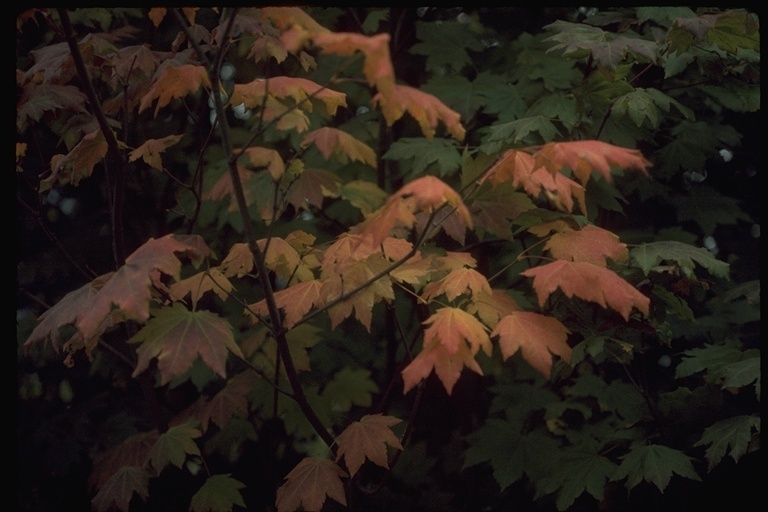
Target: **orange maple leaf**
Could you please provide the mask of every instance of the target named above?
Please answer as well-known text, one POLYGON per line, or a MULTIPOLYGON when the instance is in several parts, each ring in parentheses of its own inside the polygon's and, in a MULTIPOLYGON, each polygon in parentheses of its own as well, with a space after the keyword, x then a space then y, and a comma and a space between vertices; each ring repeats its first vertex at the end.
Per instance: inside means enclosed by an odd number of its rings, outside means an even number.
POLYGON ((236 243, 232 245, 228 254, 218 267, 222 274, 227 277, 242 277, 248 274, 253 270, 254 264, 253 256, 247 243, 236 243))
POLYGON ((479 374, 484 374, 474 358, 481 348, 487 355, 491 354, 492 348, 489 336, 484 325, 472 315, 460 309, 452 307, 445 307, 439 309, 423 323, 428 326, 424 333, 424 347, 417 357, 402 371, 404 382, 404 394, 434 371, 443 384, 448 394, 450 394, 464 366, 479 374))
POLYGON ((452 271, 442 279, 428 284, 424 289, 422 296, 427 301, 441 294, 445 294, 448 300, 453 300, 460 295, 470 292, 473 302, 476 301, 483 292, 491 294, 492 290, 490 285, 484 275, 471 268, 461 268, 452 271))
POLYGON ((587 214, 584 188, 580 185, 559 172, 554 173, 539 164, 533 156, 523 151, 513 149, 505 152, 497 163, 487 170, 480 180, 481 184, 488 179, 495 187, 505 182, 511 181, 514 187, 522 186, 526 193, 533 198, 537 198, 543 193, 553 206, 563 211, 571 212, 574 204, 573 197, 575 197, 583 214, 587 214))
POLYGON ((55 183, 77 185, 81 179, 91 175, 95 166, 107 155, 108 146, 101 131, 97 129, 85 135, 66 155, 56 154, 50 160, 51 175, 40 181, 40 192, 46 191, 55 183))
POLYGON ((277 489, 276 500, 276 505, 278 512, 294 512, 301 507, 306 511, 321 511, 327 496, 346 506, 346 498, 342 478, 348 477, 347 473, 333 461, 317 457, 305 457, 288 474, 285 478, 285 482, 277 489))
POLYGON ((332 155, 337 157, 342 164, 346 164, 349 160, 360 161, 376 169, 376 155, 372 148, 357 139, 351 135, 338 129, 329 127, 324 127, 311 132, 304 136, 301 142, 301 147, 305 148, 313 144, 319 149, 325 159, 329 160, 332 155))
POLYGON ((336 457, 337 463, 343 456, 350 476, 354 476, 367 458, 372 462, 384 468, 389 469, 386 445, 399 450, 403 450, 403 446, 390 428, 403 420, 392 416, 385 416, 381 414, 364 415, 359 421, 351 423, 337 438, 338 450, 336 457))
POLYGON ((464 227, 472 227, 472 220, 468 209, 457 192, 437 177, 427 175, 412 181, 407 184, 389 198, 381 208, 369 216, 357 229, 361 233, 372 237, 374 246, 379 243, 390 234, 393 229, 398 226, 410 228, 417 222, 413 212, 419 211, 430 213, 446 205, 453 207, 464 227))
POLYGON ((275 182, 279 182, 285 171, 285 165, 280 153, 273 149, 262 147, 250 147, 244 150, 243 154, 246 158, 246 163, 245 167, 253 169, 266 168, 275 182))
POLYGON ((627 321, 633 308, 637 309, 647 316, 649 312, 650 299, 644 295, 615 273, 607 268, 586 262, 571 262, 563 260, 558 260, 551 263, 526 270, 520 274, 533 278, 533 286, 536 291, 539 301, 539 305, 543 306, 549 296, 559 288, 569 298, 575 296, 584 300, 597 303, 605 308, 609 307, 620 313, 627 321))
POLYGON ((390 126, 407 112, 417 121, 424 135, 430 140, 434 137, 438 123, 442 121, 451 135, 459 141, 464 141, 465 129, 460 121, 460 114, 448 107, 436 97, 432 95, 411 87, 400 85, 393 85, 390 91, 380 91, 371 99, 374 105, 380 105, 387 124, 390 126))
MULTIPOLYGON (((248 108, 261 109, 265 101, 265 95, 273 100, 291 98, 299 109, 309 112, 313 112, 313 105, 310 98, 320 101, 325 105, 326 110, 329 115, 335 115, 338 106, 346 106, 346 95, 324 87, 310 80, 302 78, 289 76, 278 76, 267 79, 258 79, 245 84, 235 84, 230 101, 234 105, 244 104, 248 108)), ((284 115, 290 108, 278 103, 269 104, 265 106, 272 106, 273 110, 265 110, 264 121, 270 121, 280 115, 284 115)))
POLYGON ((170 286, 170 291, 175 300, 180 300, 189 294, 191 299, 193 308, 195 308, 198 301, 205 293, 212 291, 222 300, 226 300, 233 289, 233 285, 226 276, 221 273, 221 271, 215 268, 211 268, 176 282, 170 286))
POLYGON ((536 234, 544 230, 548 231, 550 227, 559 231, 551 236, 544 248, 550 251, 554 258, 559 259, 592 263, 603 267, 607 266, 607 257, 618 263, 627 261, 629 254, 626 244, 619 242, 619 237, 611 232, 593 225, 587 225, 579 230, 573 229, 564 222, 548 223, 542 226, 534 226, 528 230, 536 234))
MULTIPOLYGON (((298 283, 274 293, 274 297, 277 307, 285 311, 285 328, 290 329, 314 307, 320 302, 320 292, 322 288, 322 282, 318 280, 311 280, 298 283)), ((268 311, 265 298, 250 306, 246 311, 247 315, 255 313, 263 317, 268 317, 268 311)))
POLYGON ((520 310, 520 307, 514 299, 504 290, 493 289, 491 293, 481 292, 478 297, 467 305, 467 312, 474 315, 475 314, 487 325, 491 327, 495 326, 501 318, 515 311, 520 310))
POLYGON ((150 139, 134 150, 130 152, 128 161, 132 162, 140 158, 151 167, 159 171, 163 170, 160 154, 168 148, 178 143, 184 135, 172 135, 159 139, 150 139))
POLYGON ((362 52, 365 56, 363 72, 369 84, 375 86, 379 92, 387 95, 392 94, 395 87, 395 75, 389 50, 390 38, 388 34, 378 34, 370 36, 354 33, 342 33, 326 31, 321 33, 317 33, 312 36, 314 43, 321 47, 324 53, 330 53, 343 56, 353 55, 357 51, 362 52))
POLYGON ((627 149, 607 143, 595 140, 585 140, 583 141, 561 142, 547 143, 534 154, 535 162, 535 167, 544 167, 554 174, 565 168, 572 170, 582 185, 586 184, 593 170, 597 172, 608 182, 612 182, 611 166, 617 167, 628 170, 635 170, 644 174, 648 174, 647 168, 653 165, 645 159, 639 150, 627 149))
POLYGON ((570 331, 554 317, 542 315, 537 313, 521 311, 514 311, 502 318, 491 333, 491 336, 499 336, 499 343, 504 361, 520 350, 524 359, 533 367, 549 379, 553 360, 553 354, 570 363, 572 348, 565 342, 570 331))
POLYGON ((202 85, 210 90, 211 85, 205 66, 187 64, 178 67, 168 66, 164 68, 154 82, 148 93, 142 97, 139 108, 140 113, 151 105, 153 101, 158 100, 153 117, 156 117, 160 109, 170 103, 173 99, 177 99, 199 90, 202 85))

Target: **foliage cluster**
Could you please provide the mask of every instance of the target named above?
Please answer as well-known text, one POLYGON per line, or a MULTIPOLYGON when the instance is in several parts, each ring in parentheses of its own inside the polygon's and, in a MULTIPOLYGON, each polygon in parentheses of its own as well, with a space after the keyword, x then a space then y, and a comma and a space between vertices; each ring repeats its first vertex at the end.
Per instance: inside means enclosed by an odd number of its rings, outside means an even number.
POLYGON ((760 440, 759 278, 756 168, 759 149, 759 19, 751 11, 673 7, 598 9, 269 8, 33 9, 17 16, 17 196, 20 242, 18 277, 19 509, 224 512, 231 510, 510 510, 663 510, 752 499, 760 440))

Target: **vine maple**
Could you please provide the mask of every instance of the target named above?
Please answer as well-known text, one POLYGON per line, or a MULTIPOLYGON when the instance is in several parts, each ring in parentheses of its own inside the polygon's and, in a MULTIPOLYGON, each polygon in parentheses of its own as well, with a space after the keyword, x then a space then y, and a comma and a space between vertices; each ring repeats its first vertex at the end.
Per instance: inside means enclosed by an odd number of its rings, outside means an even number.
MULTIPOLYGON (((348 16, 316 7, 32 10, 16 19, 20 32, 38 20, 57 30, 22 58, 18 54, 16 171, 29 186, 18 197, 83 278, 58 295, 23 334, 23 358, 51 346, 74 371, 87 364, 112 396, 140 382, 141 399, 97 406, 116 416, 88 415, 94 430, 125 424, 89 447, 89 505, 97 512, 186 508, 192 512, 275 507, 280 512, 371 506, 381 489, 395 507, 445 485, 426 475, 452 471, 490 488, 478 466, 489 465, 499 500, 513 483, 527 478, 534 502, 562 511, 592 499, 609 511, 608 490, 621 481, 628 491, 647 481, 664 493, 673 477, 701 483, 703 459, 710 471, 725 460, 742 461, 759 446, 759 350, 734 335, 759 322, 759 284, 727 282, 738 256, 725 260, 691 242, 692 234, 671 230, 667 241, 648 222, 642 235, 619 227, 654 212, 630 208, 621 191, 685 210, 674 183, 700 183, 707 174, 671 154, 704 150, 681 134, 701 116, 719 128, 723 110, 754 110, 760 47, 757 17, 745 12, 698 13, 686 8, 632 8, 632 18, 622 11, 585 23, 560 20, 502 43, 490 22, 418 19, 412 41, 404 38, 395 11, 355 7, 348 16), (102 198, 106 214, 93 244, 111 249, 111 262, 71 256, 43 213, 63 191, 87 190, 102 198), (678 419, 690 396, 717 411, 716 417, 678 419), (727 67, 732 95, 701 75, 699 69, 727 67), (157 489, 176 474, 187 483, 166 504, 157 489), (465 465, 429 465, 434 453, 461 453, 465 465), (426 418, 423 409, 454 409, 458 424, 426 418), (662 89, 646 77, 654 71, 680 85, 662 89), (419 72, 410 71, 402 52, 424 61, 419 72), (694 420, 697 438, 681 433, 694 420), (251 460, 254 445, 264 459, 251 460)), ((724 128, 706 136, 719 143, 740 138, 724 128)), ((702 230, 733 221, 714 217, 702 230)))

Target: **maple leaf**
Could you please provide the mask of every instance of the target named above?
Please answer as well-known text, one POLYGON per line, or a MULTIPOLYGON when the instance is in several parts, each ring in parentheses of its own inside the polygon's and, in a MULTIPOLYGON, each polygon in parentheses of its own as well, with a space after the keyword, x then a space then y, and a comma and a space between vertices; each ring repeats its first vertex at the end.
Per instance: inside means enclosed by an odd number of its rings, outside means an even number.
POLYGON ((270 106, 270 109, 265 109, 264 116, 264 121, 270 121, 287 112, 289 107, 283 106, 277 102, 265 105, 265 96, 273 100, 287 98, 291 98, 299 109, 309 112, 313 112, 313 105, 309 98, 320 101, 324 104, 329 115, 335 115, 339 106, 346 106, 346 95, 342 93, 326 88, 308 79, 288 76, 277 76, 267 79, 258 79, 245 84, 235 84, 230 100, 231 104, 235 105, 244 104, 246 108, 260 109, 264 106, 270 106))
POLYGON ((128 160, 130 162, 136 161, 140 158, 151 167, 162 172, 163 168, 160 155, 163 151, 179 142, 184 135, 172 135, 159 139, 150 139, 134 150, 130 152, 128 160))
POLYGON ((496 187, 511 180, 513 187, 521 186, 530 197, 537 198, 543 193, 552 204, 560 210, 570 212, 573 208, 573 196, 577 199, 582 213, 587 214, 585 198, 585 191, 582 186, 558 172, 553 173, 539 164, 534 156, 519 150, 512 149, 505 152, 502 156, 480 179, 480 184, 488 180, 496 187))
POLYGON ((365 57, 363 72, 369 84, 376 87, 379 92, 390 94, 395 86, 395 75, 389 50, 390 36, 384 33, 368 36, 356 33, 345 33, 326 31, 312 35, 312 39, 315 44, 322 48, 324 53, 330 53, 342 56, 349 56, 358 51, 362 52, 365 57))
POLYGON ((25 87, 17 106, 17 113, 16 122, 18 133, 25 131, 30 120, 36 122, 40 121, 46 112, 54 112, 58 110, 72 110, 76 112, 86 112, 85 106, 86 96, 80 89, 72 85, 44 84, 37 84, 31 87, 25 87))
POLYGON ((542 237, 541 233, 551 227, 557 231, 546 243, 544 248, 550 251, 554 258, 572 261, 586 262, 601 266, 607 266, 607 257, 620 264, 628 260, 629 254, 626 244, 620 243, 618 236, 611 232, 593 225, 586 225, 580 230, 575 230, 565 222, 555 221, 541 226, 534 226, 527 230, 542 237))
POLYGON ((617 466, 609 459, 583 447, 574 447, 566 450, 556 466, 554 471, 540 482, 541 487, 537 490, 537 494, 549 493, 558 490, 556 503, 558 510, 564 511, 569 509, 578 497, 586 491, 598 501, 603 500, 606 482, 613 474, 617 466))
POLYGON ((344 488, 341 478, 345 478, 349 475, 333 461, 317 457, 305 457, 288 474, 285 478, 285 482, 277 489, 276 504, 278 512, 295 512, 300 506, 307 511, 321 511, 327 496, 346 506, 346 500, 344 488))
POLYGON ((280 153, 273 149, 262 147, 250 147, 245 149, 243 153, 246 158, 247 165, 244 167, 252 169, 266 168, 274 181, 279 182, 285 171, 285 165, 280 153))
POLYGON ((526 270, 520 274, 533 278, 533 286, 536 291, 540 306, 543 306, 549 296, 559 288, 570 298, 575 296, 584 300, 597 303, 606 308, 610 307, 618 312, 628 321, 632 308, 636 308, 645 315, 649 315, 650 299, 633 287, 614 272, 606 268, 585 262, 570 262, 563 260, 558 260, 547 264, 526 270))
POLYGON ((486 278, 482 274, 471 268, 461 268, 453 271, 443 278, 438 281, 430 283, 425 287, 422 296, 427 301, 441 294, 445 294, 448 300, 453 300, 460 295, 464 294, 469 290, 473 302, 477 300, 482 293, 491 294, 492 290, 486 278))
POLYGON ((351 135, 339 129, 328 127, 323 127, 309 133, 303 137, 300 144, 303 149, 313 144, 318 148, 325 159, 329 160, 331 156, 336 156, 341 163, 346 164, 349 160, 356 161, 360 161, 376 169, 376 155, 372 148, 357 139, 351 135))
POLYGON ((338 176, 328 171, 312 168, 305 168, 291 184, 285 196, 286 201, 298 210, 307 209, 311 206, 321 208, 325 197, 336 197, 338 194, 340 180, 338 176))
POLYGON ((546 377, 550 377, 554 354, 567 362, 570 362, 572 349, 567 343, 567 337, 570 332, 560 321, 553 317, 531 312, 519 311, 514 311, 502 318, 491 332, 491 336, 499 336, 499 343, 504 361, 513 356, 519 349, 524 360, 546 377))
POLYGON ((632 489, 644 480, 657 486, 659 490, 663 493, 674 473, 696 481, 701 481, 692 464, 692 459, 681 451, 662 445, 635 445, 628 454, 622 457, 622 461, 611 480, 619 480, 627 477, 627 488, 632 489))
POLYGON ((149 455, 150 461, 154 469, 159 474, 169 463, 181 469, 188 455, 200 455, 200 451, 194 440, 202 435, 202 432, 188 423, 179 425, 171 426, 168 430, 161 434, 152 448, 149 455))
POLYGON ((472 199, 471 210, 473 222, 481 235, 483 230, 501 238, 511 239, 512 237, 509 221, 516 218, 524 212, 534 209, 535 205, 527 195, 514 190, 512 183, 507 182, 491 187, 486 185, 481 187, 472 199))
POLYGON ((240 490, 246 487, 243 483, 231 477, 231 474, 216 474, 209 477, 191 498, 189 512, 231 512, 235 506, 246 508, 246 506, 240 490))
MULTIPOLYGON (((89 309, 97 293, 115 272, 110 272, 96 278, 80 288, 68 293, 53 306, 42 314, 37 320, 37 324, 24 344, 26 348, 41 341, 45 343, 49 341, 56 352, 60 349, 60 328, 68 325, 75 324, 85 311, 89 309)), ((100 328, 92 334, 99 337, 112 323, 103 321, 100 328)), ((95 342, 86 344, 96 345, 95 342)))
POLYGON ((138 360, 133 376, 137 376, 147 368, 153 358, 157 357, 162 385, 182 375, 190 368, 199 355, 205 364, 221 377, 226 378, 225 362, 229 351, 242 358, 240 347, 235 343, 231 325, 227 321, 208 311, 188 311, 182 304, 174 303, 172 307, 161 309, 154 318, 129 340, 129 343, 143 343, 137 350, 138 360))
POLYGON ((384 240, 397 225, 411 229, 416 222, 414 212, 419 211, 431 213, 446 205, 455 208, 458 217, 465 227, 472 227, 472 220, 468 209, 457 192, 438 178, 430 175, 411 181, 390 197, 384 205, 361 224, 358 229, 362 234, 372 236, 374 246, 384 240))
POLYGON ((322 393, 323 398, 329 400, 334 411, 349 411, 353 405, 364 407, 371 407, 373 394, 379 392, 379 388, 371 378, 371 371, 361 368, 354 369, 347 366, 343 368, 334 374, 333 379, 324 386, 322 393))
POLYGON ((592 171, 596 171, 608 182, 612 182, 611 165, 626 170, 635 170, 648 176, 647 168, 653 165, 645 159, 639 150, 627 149, 607 143, 595 140, 582 140, 584 141, 560 142, 553 142, 545 144, 533 155, 535 160, 534 167, 544 167, 554 175, 564 168, 571 169, 583 186, 589 179, 592 171))
POLYGON ((252 370, 245 370, 230 378, 225 386, 200 407, 198 415, 204 431, 208 429, 209 422, 213 422, 222 430, 233 417, 247 417, 249 408, 248 395, 252 390, 258 378, 257 374, 252 370))
POLYGON ((126 258, 125 264, 113 274, 96 295, 86 311, 83 311, 75 325, 84 339, 91 339, 98 331, 99 327, 115 305, 126 319, 131 319, 143 323, 149 318, 149 304, 151 297, 152 272, 159 271, 178 280, 181 264, 176 254, 183 253, 196 259, 207 255, 209 251, 202 238, 196 235, 180 236, 171 234, 160 238, 149 240, 126 258))
POLYGON ((98 455, 95 459, 93 469, 89 477, 89 488, 100 488, 123 467, 143 467, 149 458, 149 454, 159 436, 157 430, 146 432, 141 432, 130 436, 107 451, 98 455))
POLYGON ((216 268, 211 268, 210 270, 202 271, 187 278, 173 283, 170 287, 170 291, 175 300, 182 300, 187 294, 191 295, 192 306, 195 308, 198 301, 206 292, 213 291, 221 300, 225 300, 233 290, 233 286, 229 279, 216 268))
POLYGON ((643 244, 631 250, 631 257, 640 267, 646 275, 663 261, 674 261, 680 268, 685 276, 690 278, 695 275, 694 271, 697 264, 709 271, 713 276, 727 278, 729 273, 729 264, 714 257, 711 252, 701 247, 697 247, 677 241, 662 241, 643 244))
POLYGON ((736 464, 742 456, 747 453, 750 443, 754 440, 753 430, 760 431, 760 418, 756 416, 741 415, 718 421, 705 429, 700 439, 693 446, 701 446, 710 445, 705 454, 708 464, 709 471, 719 464, 728 452, 736 464))
POLYGON ((39 193, 47 190, 55 183, 77 185, 80 180, 91 175, 95 166, 107 155, 108 147, 102 132, 97 129, 83 136, 79 143, 66 155, 58 154, 53 156, 50 161, 51 175, 40 181, 39 193))
POLYGON ((475 314, 487 325, 491 327, 495 327, 499 320, 512 312, 520 310, 520 307, 514 299, 504 290, 493 289, 490 294, 482 291, 474 300, 467 305, 467 312, 471 314, 475 314))
POLYGON ((186 64, 177 67, 173 66, 166 66, 155 80, 148 93, 142 97, 139 108, 139 114, 157 100, 154 116, 156 118, 159 110, 169 104, 172 100, 180 98, 197 91, 203 86, 210 89, 211 85, 205 66, 186 64))
MULTIPOLYGON (((285 328, 290 329, 310 311, 313 307, 319 305, 323 283, 319 280, 310 280, 295 284, 274 293, 274 299, 277 307, 285 311, 285 328)), ((265 298, 250 306, 246 312, 250 314, 256 313, 262 317, 268 317, 268 311, 265 298)))
POLYGON ((248 274, 253 270, 254 264, 253 256, 247 243, 234 243, 230 249, 230 251, 218 267, 221 273, 226 277, 242 277, 248 274))
POLYGON ((149 472, 145 469, 141 467, 131 466, 124 466, 119 469, 99 490, 91 501, 94 510, 98 512, 106 512, 116 509, 125 512, 129 512, 129 506, 134 493, 143 499, 147 498, 149 494, 148 488, 150 476, 149 472))
POLYGON ((350 477, 355 475, 366 459, 384 468, 389 469, 386 445, 399 450, 403 450, 403 446, 390 428, 403 420, 392 416, 385 416, 381 414, 364 415, 359 421, 353 422, 337 437, 338 449, 336 457, 337 462, 344 458, 350 477))
POLYGON ((452 307, 445 307, 439 309, 425 321, 423 325, 429 325, 424 332, 424 348, 402 372, 405 394, 434 370, 449 395, 457 381, 464 366, 481 375, 482 371, 473 356, 481 349, 489 356, 492 350, 490 339, 485 327, 472 315, 460 309, 452 307))
POLYGON ((459 141, 463 141, 465 134, 465 130, 460 121, 460 114, 449 108, 436 97, 417 89, 402 85, 393 85, 390 91, 385 93, 381 91, 373 97, 372 104, 380 106, 388 125, 391 126, 407 112, 417 121, 424 135, 430 140, 434 137, 438 124, 441 120, 450 134, 459 141))

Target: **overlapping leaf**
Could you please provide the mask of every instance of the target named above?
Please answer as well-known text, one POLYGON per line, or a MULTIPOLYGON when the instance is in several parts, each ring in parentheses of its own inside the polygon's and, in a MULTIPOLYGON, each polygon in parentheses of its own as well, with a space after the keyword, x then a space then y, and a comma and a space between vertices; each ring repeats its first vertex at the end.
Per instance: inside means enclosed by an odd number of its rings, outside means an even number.
POLYGON ((59 154, 53 156, 50 161, 51 175, 40 181, 39 191, 44 192, 56 183, 77 185, 81 179, 88 177, 93 173, 94 167, 107 155, 108 147, 102 132, 98 129, 84 135, 78 144, 74 146, 70 152, 65 155, 59 154))
POLYGON ((629 254, 626 244, 619 242, 618 236, 611 232, 593 225, 586 225, 580 230, 574 230, 566 223, 559 221, 528 229, 541 237, 544 230, 548 230, 550 226, 557 230, 547 241, 544 248, 550 251, 553 257, 557 259, 586 262, 601 266, 607 266, 607 259, 622 263, 627 261, 629 254))
POLYGON ((138 160, 140 158, 148 165, 154 169, 162 171, 163 167, 160 155, 168 148, 178 143, 184 135, 172 135, 158 139, 149 139, 137 148, 129 153, 128 161, 131 162, 138 160))
POLYGON ((233 510, 235 506, 245 508, 246 506, 240 490, 247 486, 243 483, 233 478, 228 474, 216 474, 209 477, 191 498, 189 512, 229 512, 233 510))

